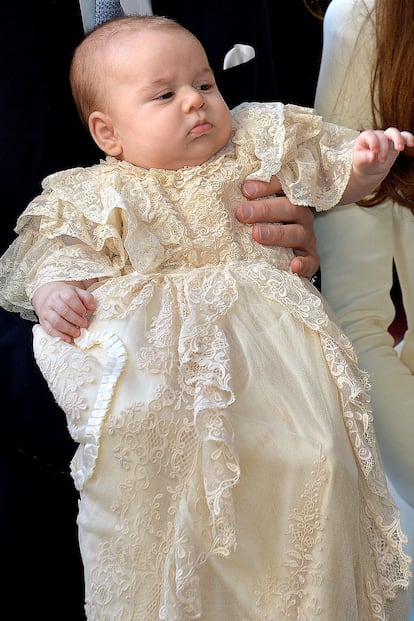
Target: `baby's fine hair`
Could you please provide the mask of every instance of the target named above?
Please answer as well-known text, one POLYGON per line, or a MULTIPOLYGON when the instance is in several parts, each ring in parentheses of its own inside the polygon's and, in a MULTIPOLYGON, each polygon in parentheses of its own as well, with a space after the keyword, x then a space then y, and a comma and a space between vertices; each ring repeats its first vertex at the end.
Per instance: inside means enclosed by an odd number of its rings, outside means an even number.
POLYGON ((123 35, 150 29, 186 33, 190 36, 195 38, 192 33, 172 19, 163 16, 145 15, 133 15, 120 17, 101 24, 87 34, 75 50, 70 67, 70 81, 73 97, 80 117, 87 128, 90 114, 96 110, 105 111, 107 104, 106 90, 108 70, 108 65, 105 61, 105 54, 110 44, 117 38, 123 35))

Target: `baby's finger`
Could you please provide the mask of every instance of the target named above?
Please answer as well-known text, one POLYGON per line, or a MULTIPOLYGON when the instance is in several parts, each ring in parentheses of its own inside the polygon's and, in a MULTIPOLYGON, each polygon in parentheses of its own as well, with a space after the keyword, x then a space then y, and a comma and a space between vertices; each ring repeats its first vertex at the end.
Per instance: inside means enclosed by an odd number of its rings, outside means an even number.
POLYGON ((89 291, 85 290, 77 289, 80 300, 88 311, 92 311, 96 309, 94 298, 92 294, 89 291))
POLYGON ((72 324, 69 323, 60 317, 56 316, 57 317, 53 318, 51 323, 48 319, 44 319, 40 322, 43 328, 47 334, 53 337, 57 337, 66 342, 71 343, 73 339, 80 335, 80 329, 72 324))
POLYGON ((368 163, 374 161, 377 156, 381 150, 381 136, 385 141, 386 144, 388 139, 384 138, 383 132, 378 132, 374 130, 366 130, 360 135, 360 140, 359 149, 364 151, 364 155, 368 163))
MULTIPOLYGON (((405 140, 403 135, 398 129, 394 127, 390 127, 385 130, 384 134, 390 142, 391 141, 393 148, 397 151, 402 151, 405 147, 405 140)), ((389 148, 389 142, 388 145, 389 148)))
POLYGON ((411 132, 407 131, 402 131, 401 134, 403 138, 406 145, 406 146, 413 147, 414 145, 414 136, 411 132))
POLYGON ((87 310, 82 305, 79 312, 72 310, 69 306, 61 304, 57 304, 54 308, 49 311, 48 316, 49 323, 55 328, 61 330, 69 326, 76 328, 86 328, 88 325, 88 321, 86 317, 87 310))
POLYGON ((62 295, 55 299, 53 305, 50 310, 54 312, 55 315, 51 321, 50 317, 49 320, 56 328, 56 323, 61 318, 68 323, 81 328, 87 327, 88 323, 86 317, 87 309, 80 299, 76 296, 69 296, 62 295))

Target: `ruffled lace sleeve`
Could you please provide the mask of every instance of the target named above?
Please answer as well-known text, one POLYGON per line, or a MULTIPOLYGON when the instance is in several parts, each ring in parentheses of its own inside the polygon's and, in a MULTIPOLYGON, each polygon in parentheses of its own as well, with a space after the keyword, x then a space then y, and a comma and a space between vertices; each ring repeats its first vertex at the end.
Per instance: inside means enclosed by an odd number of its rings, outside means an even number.
MULTIPOLYGON (((30 300, 35 290, 42 284, 60 280, 75 281, 116 276, 126 267, 127 259, 122 238, 125 226, 125 217, 119 208, 119 201, 104 182, 98 166, 87 169, 74 169, 54 174, 44 180, 42 194, 35 198, 18 219, 16 228, 17 238, 1 258, 0 265, 0 304, 9 311, 18 312, 25 318, 35 320, 35 315, 30 300)), ((116 187, 116 178, 113 182, 116 187)))
POLYGON ((313 109, 277 102, 265 104, 255 103, 242 104, 233 111, 233 117, 236 130, 234 138, 235 144, 253 150, 259 161, 258 167, 248 178, 269 181, 272 175, 277 176, 287 197, 295 204, 311 205, 319 211, 328 209, 339 203, 348 182, 351 169, 353 144, 359 132, 323 121, 313 109))

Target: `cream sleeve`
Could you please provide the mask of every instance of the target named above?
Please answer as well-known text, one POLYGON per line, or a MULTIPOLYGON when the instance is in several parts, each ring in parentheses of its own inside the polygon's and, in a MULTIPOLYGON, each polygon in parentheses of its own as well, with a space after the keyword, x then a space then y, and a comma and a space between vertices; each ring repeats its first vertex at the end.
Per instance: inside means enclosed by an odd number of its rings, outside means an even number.
MULTIPOLYGON (((387 330, 396 313, 391 297, 393 259, 397 259, 399 269, 402 263, 397 257, 405 255, 405 264, 411 268, 398 271, 405 298, 407 316, 414 321, 413 280, 414 251, 412 241, 414 230, 414 216, 404 208, 389 203, 369 209, 351 205, 316 215, 315 228, 321 263, 321 278, 322 292, 333 309, 339 322, 354 344, 362 368, 370 373, 375 427, 386 471, 399 494, 414 507, 414 390, 412 332, 406 336, 407 343, 401 359, 394 348, 394 340, 387 330), (402 217, 406 220, 405 226, 397 226, 402 217)), ((369 89, 374 37, 372 27, 364 7, 373 3, 354 0, 331 0, 324 24, 324 44, 320 74, 317 87, 315 107, 327 120, 361 129, 370 125, 370 110, 369 89), (349 59, 354 49, 356 54, 351 65, 349 59)))

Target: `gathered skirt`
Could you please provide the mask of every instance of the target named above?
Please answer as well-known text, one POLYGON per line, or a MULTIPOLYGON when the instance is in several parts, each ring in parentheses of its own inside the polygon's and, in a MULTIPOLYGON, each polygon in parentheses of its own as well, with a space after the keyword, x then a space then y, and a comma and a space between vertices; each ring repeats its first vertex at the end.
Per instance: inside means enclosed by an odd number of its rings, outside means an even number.
POLYGON ((375 441, 367 376, 359 370, 352 346, 329 316, 320 294, 297 276, 262 265, 251 264, 158 276, 130 276, 108 282, 94 291, 98 309, 87 330, 71 345, 48 336, 38 324, 34 329, 34 352, 39 365, 67 419, 69 430, 79 446, 72 463, 72 474, 80 495, 78 529, 85 574, 85 603, 88 621, 283 621, 395 621, 404 620, 403 603, 409 572, 398 512, 389 495, 375 441))

